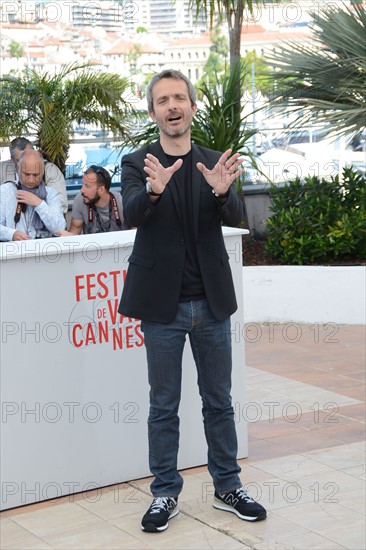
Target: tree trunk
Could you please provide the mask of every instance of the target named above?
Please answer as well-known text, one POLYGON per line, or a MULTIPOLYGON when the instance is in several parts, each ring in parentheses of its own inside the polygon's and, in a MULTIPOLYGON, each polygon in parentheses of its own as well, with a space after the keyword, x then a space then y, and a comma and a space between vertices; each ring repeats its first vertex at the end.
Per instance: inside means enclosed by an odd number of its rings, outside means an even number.
POLYGON ((226 6, 226 12, 228 24, 229 36, 230 62, 230 69, 232 69, 234 64, 239 62, 241 58, 240 52, 241 40, 241 33, 243 21, 244 4, 242 0, 238 0, 236 10, 230 10, 229 2, 225 2, 226 6))
MULTIPOLYGON (((233 70, 234 65, 239 65, 241 61, 241 55, 240 51, 241 43, 241 33, 243 21, 244 5, 243 0, 238 0, 235 9, 230 9, 231 1, 226 0, 225 5, 229 34, 230 64, 230 70, 233 70)), ((240 81, 238 80, 235 92, 235 103, 234 108, 235 116, 240 117, 241 111, 241 94, 240 81)))
POLYGON ((70 142, 68 139, 62 146, 62 150, 55 153, 57 154, 52 154, 43 143, 42 138, 38 135, 37 142, 36 140, 36 145, 41 152, 44 158, 50 162, 54 163, 60 170, 65 177, 66 173, 66 161, 68 157, 69 153, 70 146, 70 142))

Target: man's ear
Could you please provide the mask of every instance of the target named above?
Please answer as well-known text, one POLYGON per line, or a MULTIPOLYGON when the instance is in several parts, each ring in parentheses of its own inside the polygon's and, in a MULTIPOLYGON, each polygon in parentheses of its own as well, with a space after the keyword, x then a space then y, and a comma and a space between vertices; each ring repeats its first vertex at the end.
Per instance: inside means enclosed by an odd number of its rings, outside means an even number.
POLYGON ((149 111, 149 115, 153 122, 156 122, 156 117, 154 111, 149 111))

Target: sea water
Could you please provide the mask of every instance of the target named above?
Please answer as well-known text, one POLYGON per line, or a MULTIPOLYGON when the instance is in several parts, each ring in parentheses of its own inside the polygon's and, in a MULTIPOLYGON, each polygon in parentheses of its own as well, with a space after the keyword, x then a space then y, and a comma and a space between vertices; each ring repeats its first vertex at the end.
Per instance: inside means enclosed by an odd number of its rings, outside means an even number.
POLYGON ((104 167, 110 172, 112 179, 112 186, 119 184, 121 159, 124 154, 129 152, 129 149, 123 149, 120 147, 115 147, 106 143, 80 143, 71 145, 66 168, 66 182, 68 188, 80 188, 82 176, 86 169, 91 165, 96 165, 104 167))

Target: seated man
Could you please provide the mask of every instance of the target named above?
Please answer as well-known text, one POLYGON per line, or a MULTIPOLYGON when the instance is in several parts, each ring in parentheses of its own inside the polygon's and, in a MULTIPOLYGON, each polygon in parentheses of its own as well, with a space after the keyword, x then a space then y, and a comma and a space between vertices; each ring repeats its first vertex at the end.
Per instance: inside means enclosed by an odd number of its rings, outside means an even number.
POLYGON ((72 210, 72 216, 69 230, 57 232, 62 236, 69 235, 78 235, 82 233, 88 234, 124 230, 129 228, 123 217, 122 208, 122 198, 119 192, 114 193, 110 191, 111 181, 111 177, 109 173, 105 168, 95 165, 91 165, 85 172, 82 179, 82 185, 81 192, 74 199, 72 210))
MULTIPOLYGON (((0 184, 10 181, 17 183, 19 179, 17 166, 20 155, 26 149, 34 149, 31 141, 23 137, 17 137, 11 141, 9 148, 10 154, 10 160, 0 162, 0 184)), ((60 195, 64 213, 66 213, 68 209, 68 203, 66 185, 65 179, 62 173, 56 165, 49 161, 45 160, 45 166, 44 183, 48 186, 53 188, 60 193, 60 195)))
POLYGON ((65 220, 60 195, 54 188, 46 188, 43 180, 44 170, 44 160, 40 152, 29 148, 24 150, 19 159, 18 166, 19 179, 17 184, 10 181, 0 186, 0 241, 23 240, 55 236, 57 231, 65 228, 65 220))

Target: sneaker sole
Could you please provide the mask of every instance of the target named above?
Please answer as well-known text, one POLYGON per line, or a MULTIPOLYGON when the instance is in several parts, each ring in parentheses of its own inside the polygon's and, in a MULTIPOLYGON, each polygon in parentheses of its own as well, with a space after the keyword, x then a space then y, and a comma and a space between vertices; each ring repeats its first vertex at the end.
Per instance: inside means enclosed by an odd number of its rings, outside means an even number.
POLYGON ((241 514, 236 510, 230 506, 222 502, 215 498, 214 497, 213 507, 220 510, 230 512, 236 514, 240 519, 253 522, 256 521, 260 521, 266 519, 266 512, 264 512, 255 517, 251 516, 245 516, 241 514))
POLYGON ((179 509, 176 508, 169 517, 167 522, 165 525, 158 527, 152 523, 148 523, 148 524, 144 526, 141 523, 141 530, 145 532, 160 532, 164 531, 168 528, 168 524, 169 520, 175 517, 179 513, 179 509))

